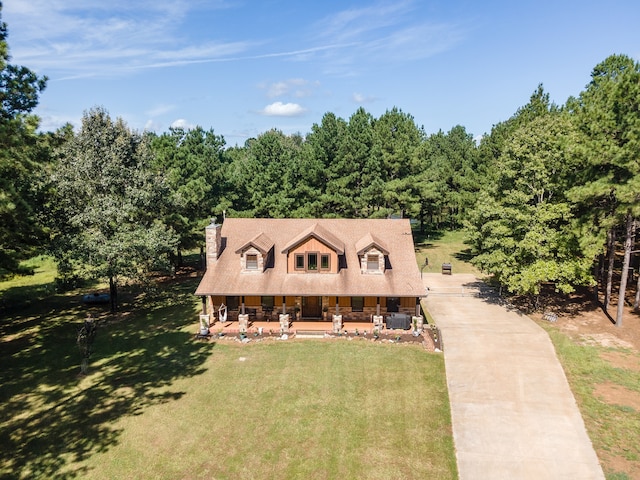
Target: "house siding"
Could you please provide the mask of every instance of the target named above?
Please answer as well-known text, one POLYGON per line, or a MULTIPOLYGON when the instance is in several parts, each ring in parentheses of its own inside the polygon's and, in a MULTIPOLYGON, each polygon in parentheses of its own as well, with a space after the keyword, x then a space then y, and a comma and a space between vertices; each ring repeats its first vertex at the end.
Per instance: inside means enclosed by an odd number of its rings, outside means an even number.
POLYGON ((316 238, 310 238, 289 251, 287 258, 287 273, 315 273, 325 274, 338 272, 338 257, 335 251, 316 238), (305 254, 308 253, 318 253, 318 271, 308 272, 302 270, 297 270, 295 267, 295 258, 296 254, 305 254), (329 253, 330 259, 329 270, 320 270, 320 255, 329 253))

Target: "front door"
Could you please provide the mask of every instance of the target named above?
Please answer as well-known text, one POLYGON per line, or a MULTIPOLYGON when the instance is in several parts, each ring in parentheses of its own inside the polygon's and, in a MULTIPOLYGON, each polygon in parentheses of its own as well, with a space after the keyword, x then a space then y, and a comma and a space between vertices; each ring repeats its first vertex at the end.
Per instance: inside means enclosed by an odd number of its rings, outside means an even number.
POLYGON ((321 303, 321 297, 315 296, 309 297, 303 297, 302 302, 302 318, 321 318, 322 314, 321 303))

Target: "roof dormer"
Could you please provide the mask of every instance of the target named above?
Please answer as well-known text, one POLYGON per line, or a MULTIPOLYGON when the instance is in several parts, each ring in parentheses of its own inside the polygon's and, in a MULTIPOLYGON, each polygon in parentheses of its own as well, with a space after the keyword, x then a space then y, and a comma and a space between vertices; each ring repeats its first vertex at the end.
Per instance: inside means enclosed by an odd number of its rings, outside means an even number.
POLYGON ((326 229, 315 223, 288 242, 281 252, 287 255, 287 269, 288 273, 338 273, 340 266, 340 259, 344 254, 344 242, 339 239, 333 234, 326 229))
POLYGON ((344 255, 344 243, 333 234, 321 226, 317 223, 316 223, 305 230, 293 239, 283 248, 282 253, 288 254, 292 250, 302 243, 312 238, 318 240, 336 252, 337 255, 344 255))
POLYGON ((366 274, 384 274, 386 266, 386 258, 389 254, 389 252, 378 238, 370 233, 368 233, 356 243, 357 254, 360 262, 361 273, 366 274))
POLYGON ((246 273, 260 273, 265 271, 269 264, 269 259, 272 254, 274 243, 264 233, 260 233, 237 249, 235 253, 240 255, 241 272, 246 273))

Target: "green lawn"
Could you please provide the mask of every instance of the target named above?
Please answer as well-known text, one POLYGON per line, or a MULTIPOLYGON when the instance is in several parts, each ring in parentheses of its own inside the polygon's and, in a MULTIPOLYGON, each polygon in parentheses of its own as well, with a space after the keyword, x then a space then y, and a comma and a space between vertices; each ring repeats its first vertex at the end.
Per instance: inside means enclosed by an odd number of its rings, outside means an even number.
POLYGON ((472 273, 480 276, 480 272, 468 262, 470 258, 468 246, 464 244, 464 233, 461 231, 446 231, 424 234, 415 234, 414 239, 416 252, 416 256, 419 266, 424 273, 440 273, 442 264, 445 263, 452 263, 452 273, 472 273), (425 256, 428 260, 428 265, 424 267, 425 256))
POLYGON ((613 354, 621 355, 635 360, 640 365, 640 354, 636 351, 608 348, 584 344, 559 331, 552 326, 542 324, 552 340, 582 414, 587 429, 595 449, 603 465, 607 479, 615 480, 639 478, 640 470, 640 411, 625 405, 623 400, 617 405, 606 402, 595 393, 599 384, 610 384, 640 396, 640 371, 627 368, 616 367, 602 358, 602 355, 613 354))
POLYGON ((195 341, 198 301, 193 295, 197 279, 190 279, 152 292, 123 295, 123 313, 114 318, 95 306, 90 311, 80 303, 81 291, 45 296, 25 304, 12 304, 0 324, 0 478, 92 479, 133 478, 413 478, 452 479, 457 477, 443 358, 416 346, 385 344, 354 340, 265 341, 244 346, 225 340, 217 343, 195 341), (104 322, 99 329, 88 377, 78 377, 80 356, 75 343, 77 328, 89 311, 104 322))
POLYGON ((33 275, 16 275, 8 278, 0 278, 0 310, 3 306, 8 307, 14 304, 24 305, 38 299, 44 298, 53 294, 55 290, 54 285, 54 281, 56 274, 56 266, 54 260, 50 257, 43 255, 34 258, 28 261, 22 262, 21 266, 25 268, 33 271, 33 275))

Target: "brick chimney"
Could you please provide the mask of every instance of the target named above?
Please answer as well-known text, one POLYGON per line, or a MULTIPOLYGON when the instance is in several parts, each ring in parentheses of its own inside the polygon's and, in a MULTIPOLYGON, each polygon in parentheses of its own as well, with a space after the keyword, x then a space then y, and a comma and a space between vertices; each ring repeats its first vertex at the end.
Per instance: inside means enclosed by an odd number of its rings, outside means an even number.
POLYGON ((221 224, 215 223, 215 219, 212 219, 212 223, 205 228, 206 250, 206 265, 209 266, 213 264, 221 253, 222 249, 221 224))

